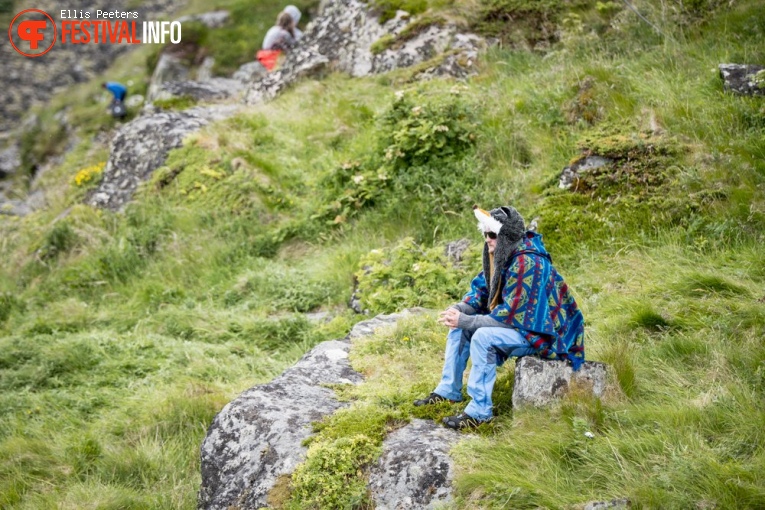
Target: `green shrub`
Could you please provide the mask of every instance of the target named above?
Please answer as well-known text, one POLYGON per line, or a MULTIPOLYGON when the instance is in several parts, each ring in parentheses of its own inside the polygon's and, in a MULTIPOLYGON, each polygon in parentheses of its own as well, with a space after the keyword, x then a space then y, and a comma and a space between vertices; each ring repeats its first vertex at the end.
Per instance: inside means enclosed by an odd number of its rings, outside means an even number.
POLYGON ((427 249, 420 247, 410 238, 406 238, 388 250, 374 250, 361 260, 356 275, 358 282, 358 293, 363 309, 368 309, 372 314, 389 313, 413 306, 437 307, 456 300, 462 296, 467 289, 466 280, 478 271, 475 267, 462 268, 454 266, 446 257, 443 245, 427 249))
POLYGON ((366 208, 381 205, 386 216, 395 217, 403 211, 409 214, 418 214, 423 224, 430 225, 434 218, 465 203, 467 194, 481 192, 479 187, 481 163, 467 157, 473 153, 477 137, 477 108, 461 97, 460 88, 455 88, 451 94, 429 98, 419 93, 399 93, 389 108, 378 119, 378 145, 375 151, 337 167, 320 181, 319 186, 323 192, 325 205, 311 218, 325 221, 329 224, 342 224, 366 208))
POLYGON ((380 147, 386 160, 398 174, 413 166, 438 165, 449 159, 462 157, 475 146, 477 128, 476 109, 459 96, 458 89, 454 89, 456 93, 427 98, 419 94, 399 93, 391 106, 381 117, 382 132, 380 138, 380 147))
POLYGON ((66 221, 57 221, 45 236, 43 243, 38 252, 40 256, 43 260, 55 259, 59 254, 67 252, 77 244, 78 237, 71 225, 66 221))
POLYGON ((344 437, 328 443, 318 443, 310 446, 304 463, 297 468, 292 478, 294 508, 358 508, 367 503, 365 467, 379 456, 381 448, 376 442, 364 435, 359 434, 351 437, 344 437))

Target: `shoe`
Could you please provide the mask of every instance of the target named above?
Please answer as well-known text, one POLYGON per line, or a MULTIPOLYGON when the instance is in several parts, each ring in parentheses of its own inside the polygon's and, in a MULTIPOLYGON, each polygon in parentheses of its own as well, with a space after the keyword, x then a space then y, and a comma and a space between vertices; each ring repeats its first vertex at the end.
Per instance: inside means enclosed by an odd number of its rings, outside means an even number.
POLYGON ((427 398, 423 399, 415 400, 413 404, 418 407, 447 401, 453 403, 457 401, 447 399, 436 393, 431 393, 427 398))
POLYGON ((474 418, 465 413, 461 413, 461 414, 444 418, 443 423, 448 427, 459 430, 459 429, 476 428, 482 424, 490 422, 492 418, 481 420, 474 418))

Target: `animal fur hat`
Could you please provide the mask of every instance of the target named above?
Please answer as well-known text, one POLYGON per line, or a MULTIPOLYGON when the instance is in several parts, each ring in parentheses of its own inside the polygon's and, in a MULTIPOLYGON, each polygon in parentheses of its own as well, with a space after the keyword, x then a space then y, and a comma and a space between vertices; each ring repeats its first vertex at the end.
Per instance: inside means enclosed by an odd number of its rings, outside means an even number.
POLYGON ((498 235, 493 257, 493 268, 490 267, 491 261, 487 242, 484 246, 483 257, 483 270, 486 277, 491 276, 491 281, 489 287, 489 305, 500 301, 497 293, 501 291, 500 286, 502 271, 508 263, 514 250, 519 246, 526 231, 524 219, 515 208, 508 206, 499 207, 487 212, 476 205, 472 208, 478 221, 478 228, 482 233, 493 232, 498 235))

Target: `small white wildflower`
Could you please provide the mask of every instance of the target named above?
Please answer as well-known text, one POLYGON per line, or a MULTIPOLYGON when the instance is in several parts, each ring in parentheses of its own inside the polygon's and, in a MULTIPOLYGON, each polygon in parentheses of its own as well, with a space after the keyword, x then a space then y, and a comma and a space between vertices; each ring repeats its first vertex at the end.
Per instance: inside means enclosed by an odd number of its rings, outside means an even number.
POLYGON ((353 177, 353 179, 354 183, 358 184, 362 182, 364 180, 364 176, 360 174, 358 174, 353 177))
POLYGON ((411 111, 414 115, 418 115, 421 113, 422 107, 420 106, 414 106, 411 111))
POLYGON ((396 91, 395 94, 396 99, 401 99, 404 97, 405 93, 403 90, 398 90, 400 91, 396 91))
POLYGON ((584 436, 590 439, 593 439, 595 437, 593 433, 589 431, 585 431, 587 432, 584 432, 584 436))
POLYGON ((444 125, 438 125, 433 128, 437 131, 444 132, 448 132, 449 130, 448 126, 444 125))

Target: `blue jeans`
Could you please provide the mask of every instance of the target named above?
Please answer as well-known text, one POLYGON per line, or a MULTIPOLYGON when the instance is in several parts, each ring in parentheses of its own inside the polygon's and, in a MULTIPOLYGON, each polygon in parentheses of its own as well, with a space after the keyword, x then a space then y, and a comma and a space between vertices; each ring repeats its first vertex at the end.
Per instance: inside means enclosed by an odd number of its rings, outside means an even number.
POLYGON ((534 350, 518 331, 511 328, 483 327, 473 331, 451 329, 447 337, 444 366, 440 383, 433 392, 445 398, 456 401, 463 400, 461 394, 463 374, 467 364, 468 358, 472 358, 472 367, 469 375, 467 392, 472 399, 465 411, 469 416, 481 420, 486 420, 492 417, 492 401, 491 396, 496 379, 497 355, 517 357, 534 354, 534 350))

